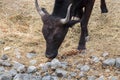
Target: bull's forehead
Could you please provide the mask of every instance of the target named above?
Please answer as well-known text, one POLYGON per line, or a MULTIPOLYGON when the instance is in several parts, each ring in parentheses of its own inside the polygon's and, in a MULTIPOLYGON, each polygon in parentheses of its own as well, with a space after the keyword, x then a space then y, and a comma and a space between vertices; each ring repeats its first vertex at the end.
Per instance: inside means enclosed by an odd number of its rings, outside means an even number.
POLYGON ((42 18, 44 21, 55 22, 57 22, 61 20, 59 19, 61 18, 57 17, 51 15, 47 15, 42 18))
POLYGON ((51 16, 48 16, 44 17, 43 21, 44 27, 50 28, 54 29, 52 28, 56 29, 57 27, 61 27, 62 25, 62 23, 60 23, 60 18, 58 18, 51 16))

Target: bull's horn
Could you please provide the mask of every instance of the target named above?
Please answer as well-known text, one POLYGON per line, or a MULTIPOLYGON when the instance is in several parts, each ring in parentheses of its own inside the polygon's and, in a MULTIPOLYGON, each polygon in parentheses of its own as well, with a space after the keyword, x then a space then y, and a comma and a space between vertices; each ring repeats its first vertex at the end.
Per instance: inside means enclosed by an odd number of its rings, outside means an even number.
POLYGON ((42 18, 45 14, 45 13, 41 8, 40 6, 39 8, 38 0, 35 0, 35 4, 37 11, 42 18))
POLYGON ((67 14, 65 18, 60 20, 60 21, 62 24, 66 24, 68 22, 70 18, 70 11, 72 4, 70 4, 67 10, 67 14))

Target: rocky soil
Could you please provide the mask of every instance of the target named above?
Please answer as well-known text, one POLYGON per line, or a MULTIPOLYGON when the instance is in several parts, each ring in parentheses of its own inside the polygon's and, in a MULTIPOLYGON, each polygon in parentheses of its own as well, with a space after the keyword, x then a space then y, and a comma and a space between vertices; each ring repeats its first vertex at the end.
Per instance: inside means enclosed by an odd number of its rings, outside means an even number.
MULTIPOLYGON (((27 53, 26 57, 29 59, 30 59, 29 64, 29 66, 27 66, 24 64, 20 63, 16 61, 11 60, 6 54, 2 55, 0 61, 0 80, 119 80, 120 78, 120 57, 116 58, 111 58, 107 57, 110 55, 107 53, 102 53, 104 54, 100 56, 102 57, 92 56, 88 57, 90 58, 84 59, 83 55, 85 56, 86 54, 78 54, 80 55, 84 62, 85 61, 88 59, 88 61, 84 63, 81 63, 81 61, 77 61, 77 60, 73 63, 72 64, 66 61, 60 61, 60 60, 56 58, 52 60, 45 63, 42 63, 37 66, 35 66, 37 60, 32 60, 33 57, 38 56, 34 53, 27 53), (101 68, 103 73, 101 75, 101 71, 98 70, 101 68), (111 74, 112 71, 114 71, 114 74, 111 74)), ((15 57, 19 58, 18 56, 15 57)), ((19 56, 21 56, 20 54, 19 56)))

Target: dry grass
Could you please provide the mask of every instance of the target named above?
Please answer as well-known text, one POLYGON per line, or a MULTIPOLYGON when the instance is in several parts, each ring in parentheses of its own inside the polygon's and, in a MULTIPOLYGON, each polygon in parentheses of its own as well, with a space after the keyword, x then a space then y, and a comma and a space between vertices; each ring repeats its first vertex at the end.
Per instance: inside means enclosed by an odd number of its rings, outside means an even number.
MULTIPOLYGON (((45 62, 47 60, 44 55, 45 47, 45 41, 41 32, 42 24, 42 23, 38 14, 35 9, 34 4, 34 0, 0 0, 0 41, 3 41, 4 43, 5 44, 0 44, 0 52, 1 54, 5 53, 9 55, 13 60, 16 60, 29 65, 28 61, 30 60, 25 58, 25 54, 29 52, 34 51, 40 56, 33 58, 39 60, 38 64, 41 63, 45 62), (14 55, 15 49, 19 49, 19 50, 23 56, 19 60, 15 58, 15 53, 14 55), (7 51, 2 50, 7 46, 11 46, 9 47, 13 48, 7 51)), ((116 0, 106 0, 108 5, 109 13, 105 14, 102 14, 101 15, 99 6, 100 4, 99 0, 97 0, 95 4, 91 18, 89 24, 89 28, 90 40, 87 44, 87 52, 88 54, 83 58, 87 58, 86 59, 90 57, 90 55, 95 55, 100 56, 103 52, 107 52, 111 54, 110 55, 109 57, 113 57, 120 56, 120 10, 120 2, 116 0)), ((66 52, 77 48, 77 46, 79 38, 80 28, 79 24, 78 23, 75 27, 70 29, 59 51, 59 56, 66 52)), ((40 0, 40 2, 41 6, 45 7, 50 12, 52 12, 53 5, 54 3, 50 0, 40 0)), ((77 60, 79 61, 81 57, 77 55, 73 56, 69 56, 68 58, 67 56, 65 60, 70 62, 71 63, 77 60)))

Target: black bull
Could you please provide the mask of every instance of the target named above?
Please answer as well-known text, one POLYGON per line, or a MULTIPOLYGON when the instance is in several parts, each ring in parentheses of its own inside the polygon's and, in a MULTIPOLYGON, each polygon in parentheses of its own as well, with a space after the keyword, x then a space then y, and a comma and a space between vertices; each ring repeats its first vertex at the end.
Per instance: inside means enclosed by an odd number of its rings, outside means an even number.
MULTIPOLYGON (((87 27, 88 23, 93 7, 95 0, 55 0, 55 2, 53 12, 54 13, 50 14, 46 11, 46 9, 39 7, 37 0, 35 0, 35 5, 37 10, 40 15, 43 22, 42 32, 46 41, 46 50, 45 54, 47 58, 51 58, 51 59, 56 57, 58 53, 58 50, 66 35, 68 31, 69 27, 71 27, 75 24, 79 22, 80 22, 81 30, 81 34, 78 46, 78 50, 85 50, 86 48, 86 40, 88 36, 88 31, 87 27), (72 20, 72 17, 77 17, 80 19, 78 20, 72 20)), ((106 5, 105 0, 101 0, 101 6, 100 4, 101 12, 104 13, 108 12, 106 5)))

